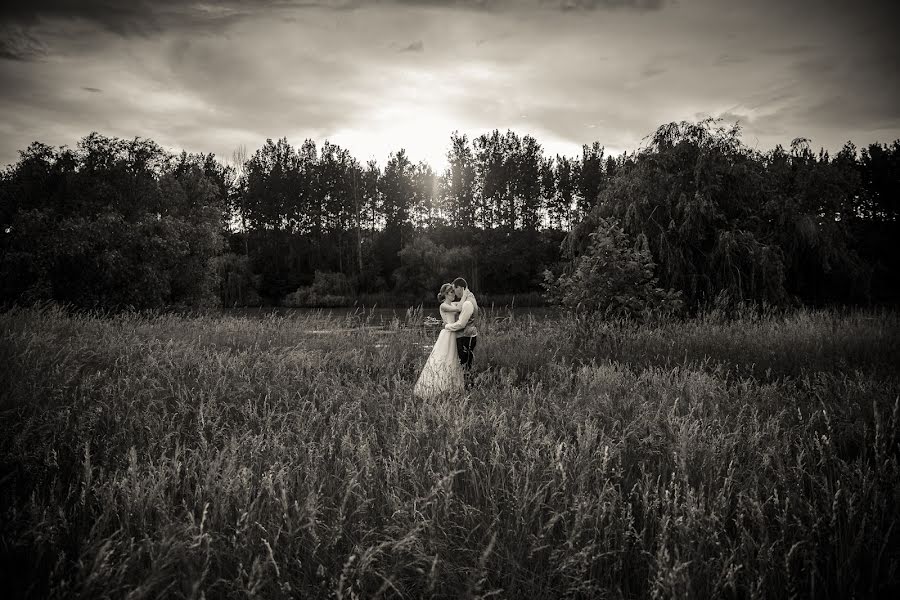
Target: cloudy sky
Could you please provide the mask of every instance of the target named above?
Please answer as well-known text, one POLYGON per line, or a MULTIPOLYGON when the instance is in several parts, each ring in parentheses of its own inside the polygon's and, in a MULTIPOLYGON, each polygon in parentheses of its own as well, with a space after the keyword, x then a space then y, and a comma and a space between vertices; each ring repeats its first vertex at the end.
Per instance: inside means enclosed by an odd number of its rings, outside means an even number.
POLYGON ((849 139, 859 144, 900 139, 900 54, 891 34, 900 14, 893 0, 251 0, 197 2, 168 0, 31 0, 0 8, 0 165, 11 164, 31 141, 70 146, 92 131, 125 138, 148 137, 173 150, 213 152, 227 160, 241 144, 251 153, 269 138, 285 137, 296 146, 307 138, 338 143, 362 161, 374 158, 383 166, 389 152, 405 147, 411 158, 442 167, 452 130, 474 136, 496 128, 534 135, 548 154, 579 155, 581 144, 597 140, 612 153, 640 148, 642 139, 662 123, 713 116, 742 124, 745 143, 764 150, 806 136, 816 148, 836 149, 849 139))

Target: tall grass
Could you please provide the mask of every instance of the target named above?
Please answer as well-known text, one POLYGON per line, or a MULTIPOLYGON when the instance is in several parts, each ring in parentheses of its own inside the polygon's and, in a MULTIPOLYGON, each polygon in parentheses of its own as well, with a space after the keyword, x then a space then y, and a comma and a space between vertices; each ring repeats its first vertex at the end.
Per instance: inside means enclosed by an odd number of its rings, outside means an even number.
POLYGON ((544 321, 505 311, 486 312, 476 359, 475 387, 463 397, 422 402, 410 393, 435 333, 419 326, 421 312, 403 314, 383 329, 373 329, 365 311, 341 318, 315 312, 303 318, 151 315, 74 315, 49 307, 0 313, 0 425, 1 571, 12 597, 253 597, 276 598, 462 597, 681 598, 882 597, 900 590, 900 503, 900 322, 894 313, 800 312, 792 315, 637 326, 571 317, 544 321))

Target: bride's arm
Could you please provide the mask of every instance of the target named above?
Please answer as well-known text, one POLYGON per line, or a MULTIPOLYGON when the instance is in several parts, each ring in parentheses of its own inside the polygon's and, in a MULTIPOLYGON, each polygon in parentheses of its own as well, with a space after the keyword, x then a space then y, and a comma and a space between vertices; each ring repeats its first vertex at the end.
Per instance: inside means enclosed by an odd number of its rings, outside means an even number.
POLYGON ((450 303, 445 302, 440 305, 440 312, 450 312, 457 313, 461 312, 461 308, 450 303))

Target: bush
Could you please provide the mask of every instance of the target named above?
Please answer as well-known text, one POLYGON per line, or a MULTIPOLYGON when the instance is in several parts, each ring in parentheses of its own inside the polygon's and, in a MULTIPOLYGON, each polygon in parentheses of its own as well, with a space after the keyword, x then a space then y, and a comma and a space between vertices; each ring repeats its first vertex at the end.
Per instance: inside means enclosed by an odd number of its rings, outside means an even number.
POLYGON ((345 274, 316 271, 312 285, 300 288, 284 297, 281 304, 289 307, 323 307, 327 308, 352 305, 353 286, 345 274))
POLYGON ((586 252, 575 261, 573 271, 569 274, 564 274, 554 281, 548 271, 546 286, 550 297, 568 307, 601 313, 611 318, 626 318, 642 320, 654 312, 679 312, 683 305, 680 293, 658 287, 655 275, 655 265, 644 238, 640 238, 635 245, 615 220, 600 218, 596 230, 590 234, 590 243, 586 252))
POLYGON ((217 303, 216 290, 218 276, 214 262, 221 241, 216 221, 195 224, 176 217, 144 215, 131 223, 115 212, 57 220, 52 212, 44 210, 18 212, 6 241, 6 251, 0 257, 0 277, 5 283, 2 295, 8 300, 21 303, 53 301, 83 308, 159 308, 167 305, 186 306, 209 306, 217 303))

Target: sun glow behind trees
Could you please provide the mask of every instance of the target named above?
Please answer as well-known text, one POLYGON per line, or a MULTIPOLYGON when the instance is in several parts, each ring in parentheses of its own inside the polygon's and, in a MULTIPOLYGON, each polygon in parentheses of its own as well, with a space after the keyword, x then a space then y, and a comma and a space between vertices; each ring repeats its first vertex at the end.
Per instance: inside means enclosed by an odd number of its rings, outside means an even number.
MULTIPOLYGON (((514 80, 511 73, 498 69, 496 65, 471 60, 463 62, 451 62, 427 69, 404 63, 382 68, 384 80, 390 84, 372 90, 366 105, 348 117, 349 123, 317 138, 319 145, 327 140, 346 148, 352 148, 359 160, 374 160, 383 165, 391 154, 402 148, 413 163, 426 162, 438 174, 447 169, 447 141, 455 132, 472 140, 496 130, 509 130, 538 139, 547 155, 579 156, 583 143, 592 141, 567 139, 528 115, 529 105, 513 94, 514 80), (471 91, 487 86, 507 86, 508 95, 500 102, 477 102, 470 97, 471 91)), ((594 137, 603 131, 586 126, 584 130, 594 137)))
POLYGON ((427 107, 394 106, 378 109, 364 128, 349 128, 336 131, 330 138, 335 143, 343 147, 353 148, 362 158, 374 160, 383 165, 390 154, 397 151, 396 139, 407 140, 403 147, 412 162, 424 161, 436 170, 441 171, 447 166, 446 151, 446 141, 452 132, 458 128, 453 126, 453 120, 435 108, 427 107))

